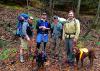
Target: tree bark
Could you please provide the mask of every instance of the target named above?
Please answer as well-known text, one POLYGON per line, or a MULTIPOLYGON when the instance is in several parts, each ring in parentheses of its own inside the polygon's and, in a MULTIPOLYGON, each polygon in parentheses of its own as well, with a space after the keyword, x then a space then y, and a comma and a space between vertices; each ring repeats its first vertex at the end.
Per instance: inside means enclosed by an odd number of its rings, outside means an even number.
POLYGON ((78 0, 78 3, 76 13, 77 17, 79 17, 80 6, 81 4, 81 0, 78 0))

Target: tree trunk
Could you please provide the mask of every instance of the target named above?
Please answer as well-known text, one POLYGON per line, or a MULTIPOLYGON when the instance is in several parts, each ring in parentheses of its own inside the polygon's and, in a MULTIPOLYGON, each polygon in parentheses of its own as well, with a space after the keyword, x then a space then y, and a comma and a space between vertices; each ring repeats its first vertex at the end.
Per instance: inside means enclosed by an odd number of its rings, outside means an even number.
POLYGON ((98 7, 96 15, 96 19, 94 24, 96 24, 97 25, 99 20, 100 14, 100 0, 99 0, 98 7))
POLYGON ((78 0, 78 3, 76 13, 77 17, 79 17, 80 6, 81 4, 81 0, 78 0))
POLYGON ((50 0, 50 6, 49 4, 50 8, 50 23, 52 21, 53 11, 53 0, 50 0))

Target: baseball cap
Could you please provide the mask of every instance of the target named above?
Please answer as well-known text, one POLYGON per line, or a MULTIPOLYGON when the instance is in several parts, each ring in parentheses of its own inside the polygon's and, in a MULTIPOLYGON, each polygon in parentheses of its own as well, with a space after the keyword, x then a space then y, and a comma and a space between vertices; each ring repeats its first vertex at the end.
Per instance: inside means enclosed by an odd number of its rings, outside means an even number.
POLYGON ((43 15, 47 15, 44 11, 42 14, 43 15))
POLYGON ((58 16, 53 16, 53 19, 58 19, 58 16))
POLYGON ((31 16, 28 18, 33 20, 34 18, 31 16))

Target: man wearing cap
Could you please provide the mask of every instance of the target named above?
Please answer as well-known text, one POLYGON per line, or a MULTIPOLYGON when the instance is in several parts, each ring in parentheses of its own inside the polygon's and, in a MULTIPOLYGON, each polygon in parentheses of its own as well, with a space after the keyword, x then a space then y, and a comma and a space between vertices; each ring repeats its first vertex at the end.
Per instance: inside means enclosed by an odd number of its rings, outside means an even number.
POLYGON ((47 20, 47 14, 46 13, 42 13, 41 17, 37 22, 36 28, 37 30, 37 36, 36 40, 37 44, 37 48, 36 51, 39 51, 41 42, 43 42, 43 45, 42 50, 45 54, 46 56, 46 45, 48 41, 48 30, 50 29, 50 25, 48 21, 47 20))
POLYGON ((52 45, 53 43, 52 51, 51 52, 53 57, 55 57, 55 54, 56 52, 59 57, 59 60, 61 60, 61 49, 60 45, 59 45, 61 40, 60 40, 62 29, 62 24, 59 22, 58 17, 59 16, 54 16, 53 19, 53 21, 51 25, 52 33, 52 43, 53 41, 52 45), (56 51, 56 49, 57 49, 57 50, 56 51))
POLYGON ((20 40, 21 40, 20 51, 20 62, 24 62, 24 50, 29 50, 29 53, 28 51, 29 55, 31 53, 30 49, 31 51, 30 47, 32 47, 31 43, 30 45, 31 41, 31 40, 33 36, 33 32, 32 29, 33 31, 32 22, 33 18, 31 17, 30 17, 26 20, 25 18, 22 26, 22 34, 20 40), (29 46, 29 49, 28 48, 29 46))
POLYGON ((78 39, 80 32, 80 24, 79 20, 75 18, 74 13, 72 10, 70 12, 69 10, 68 17, 68 18, 65 24, 64 23, 63 32, 63 40, 65 40, 66 47, 67 61, 69 64, 74 64, 75 57, 73 52, 72 49, 74 44, 72 43, 76 43, 78 39))
POLYGON ((29 36, 30 40, 28 46, 29 44, 28 48, 29 46, 29 50, 28 53, 30 57, 32 55, 32 51, 31 50, 33 46, 33 38, 34 32, 33 34, 34 30, 33 21, 33 17, 31 15, 28 20, 28 24, 29 24, 27 27, 26 32, 27 30, 27 35, 29 36))

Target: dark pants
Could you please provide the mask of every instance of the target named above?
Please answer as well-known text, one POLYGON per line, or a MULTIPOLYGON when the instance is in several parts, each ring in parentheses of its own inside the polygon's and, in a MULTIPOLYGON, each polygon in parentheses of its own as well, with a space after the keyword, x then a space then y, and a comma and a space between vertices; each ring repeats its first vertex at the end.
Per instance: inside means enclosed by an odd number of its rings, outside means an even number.
POLYGON ((65 41, 66 47, 67 57, 67 61, 71 63, 74 63, 75 57, 72 50, 73 46, 73 39, 69 38, 66 38, 65 41))
POLYGON ((61 57, 62 57, 61 46, 60 47, 61 39, 58 37, 58 35, 52 36, 52 45, 53 45, 53 47, 51 47, 51 54, 52 54, 52 56, 55 56, 56 53, 58 55, 59 60, 61 60, 61 57), (56 36, 56 37, 55 37, 56 36))

